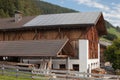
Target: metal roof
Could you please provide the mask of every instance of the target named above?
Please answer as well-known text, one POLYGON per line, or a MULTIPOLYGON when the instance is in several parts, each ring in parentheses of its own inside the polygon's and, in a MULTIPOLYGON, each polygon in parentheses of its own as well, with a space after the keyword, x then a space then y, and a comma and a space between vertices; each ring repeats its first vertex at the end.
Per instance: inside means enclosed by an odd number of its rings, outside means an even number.
POLYGON ((112 45, 112 43, 111 42, 103 41, 99 40, 101 41, 99 41, 100 45, 107 46, 105 47, 112 45))
POLYGON ((33 56, 37 57, 42 56, 57 56, 65 45, 67 44, 68 40, 36 40, 32 41, 34 40, 30 40, 28 41, 0 41, 0 56, 24 56, 22 57, 26 56, 28 57, 33 56))
POLYGON ((77 13, 69 13, 55 14, 41 15, 38 16, 33 19, 24 25, 22 26, 24 27, 37 26, 41 27, 39 26, 52 26, 57 25, 55 26, 60 25, 73 25, 78 24, 76 25, 90 24, 95 25, 97 21, 101 14, 101 12, 81 12, 77 13))

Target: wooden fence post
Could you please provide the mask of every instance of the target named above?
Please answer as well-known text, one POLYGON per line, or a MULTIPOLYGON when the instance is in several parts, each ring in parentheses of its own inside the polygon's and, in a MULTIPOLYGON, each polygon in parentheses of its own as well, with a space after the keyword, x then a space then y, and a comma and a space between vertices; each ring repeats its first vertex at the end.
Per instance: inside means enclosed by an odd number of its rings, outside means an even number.
POLYGON ((34 75, 33 76, 33 71, 34 69, 32 67, 31 72, 31 79, 33 79, 34 75))
POLYGON ((5 68, 3 63, 2 68, 2 75, 4 75, 4 70, 5 68))
POLYGON ((67 68, 66 75, 66 79, 68 79, 70 69, 69 65, 69 61, 70 59, 71 58, 67 57, 66 62, 67 68))
POLYGON ((17 66, 16 69, 16 79, 19 75, 18 73, 19 71, 18 67, 17 66))

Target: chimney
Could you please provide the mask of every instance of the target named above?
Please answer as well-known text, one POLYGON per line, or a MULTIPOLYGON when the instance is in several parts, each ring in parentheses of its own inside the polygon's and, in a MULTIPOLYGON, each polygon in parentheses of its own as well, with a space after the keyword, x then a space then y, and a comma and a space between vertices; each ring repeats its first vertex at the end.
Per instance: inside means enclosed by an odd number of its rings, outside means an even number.
POLYGON ((15 11, 15 22, 18 22, 22 20, 22 13, 19 11, 15 11))

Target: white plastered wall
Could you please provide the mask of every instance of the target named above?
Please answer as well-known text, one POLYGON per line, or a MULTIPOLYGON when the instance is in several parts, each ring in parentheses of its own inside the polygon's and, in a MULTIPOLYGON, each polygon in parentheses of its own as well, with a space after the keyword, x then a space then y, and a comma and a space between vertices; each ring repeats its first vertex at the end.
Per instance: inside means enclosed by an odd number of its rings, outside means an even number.
POLYGON ((80 65, 80 72, 87 72, 88 66, 88 47, 89 49, 88 44, 88 40, 79 40, 79 51, 80 65))
POLYGON ((90 59, 88 58, 89 48, 89 41, 87 40, 79 40, 79 51, 80 65, 80 72, 86 72, 91 73, 92 68, 93 69, 101 67, 100 66, 100 47, 98 43, 98 58, 94 59, 90 59))

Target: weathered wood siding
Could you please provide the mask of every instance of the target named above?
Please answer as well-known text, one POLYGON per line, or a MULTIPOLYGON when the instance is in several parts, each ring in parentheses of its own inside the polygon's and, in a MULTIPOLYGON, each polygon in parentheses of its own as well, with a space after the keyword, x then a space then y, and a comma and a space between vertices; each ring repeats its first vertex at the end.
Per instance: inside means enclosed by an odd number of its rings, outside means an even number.
POLYGON ((0 31, 0 40, 3 41, 7 41, 11 40, 9 41, 14 40, 32 40, 47 39, 64 39, 69 38, 67 39, 74 40, 81 39, 85 38, 85 34, 83 34, 85 29, 65 29, 67 30, 63 29, 58 30, 60 29, 53 29, 45 30, 37 29, 33 29, 31 30, 21 30, 17 31, 19 30, 15 31, 0 31))
POLYGON ((16 30, 12 31, 14 30, 4 31, 0 31, 0 40, 3 41, 7 41, 22 40, 33 40, 48 39, 50 40, 51 38, 51 40, 56 39, 69 39, 71 44, 73 45, 71 46, 75 49, 76 55, 77 58, 78 50, 78 39, 88 39, 89 41, 89 56, 90 60, 92 58, 97 58, 98 56, 98 34, 95 26, 91 27, 90 25, 90 27, 86 27, 76 28, 78 29, 74 28, 71 28, 67 29, 63 28, 49 29, 38 29, 36 28, 32 29, 18 30, 14 31, 16 30))
POLYGON ((90 27, 87 33, 85 34, 87 34, 86 37, 89 41, 89 59, 99 58, 98 57, 98 40, 99 42, 98 38, 98 34, 95 26, 91 27, 90 27))

